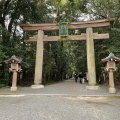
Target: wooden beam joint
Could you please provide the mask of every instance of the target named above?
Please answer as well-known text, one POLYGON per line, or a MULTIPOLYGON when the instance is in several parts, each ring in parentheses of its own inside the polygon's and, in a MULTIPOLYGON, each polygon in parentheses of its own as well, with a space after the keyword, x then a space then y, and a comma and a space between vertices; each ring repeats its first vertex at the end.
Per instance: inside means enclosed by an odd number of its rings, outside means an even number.
MULTIPOLYGON (((87 33, 81 33, 81 35, 72 35, 68 36, 69 38, 68 42, 70 40, 76 41, 81 40, 86 40, 87 35, 85 34, 87 33)), ((109 37, 109 33, 102 34, 94 33, 93 34, 93 39, 108 39, 109 37)), ((43 41, 60 41, 60 36, 46 36, 46 34, 43 38, 43 41)), ((23 41, 26 42, 36 42, 37 41, 37 37, 35 34, 34 36, 29 38, 29 39, 23 41)))

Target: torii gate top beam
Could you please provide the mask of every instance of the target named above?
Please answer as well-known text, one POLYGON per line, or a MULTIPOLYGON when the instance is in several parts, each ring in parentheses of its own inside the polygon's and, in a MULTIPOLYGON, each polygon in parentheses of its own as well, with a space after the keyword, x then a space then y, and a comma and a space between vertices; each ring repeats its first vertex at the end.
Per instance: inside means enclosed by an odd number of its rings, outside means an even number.
MULTIPOLYGON (((71 22, 69 25, 69 29, 78 29, 91 27, 94 28, 101 27, 105 27, 110 26, 110 22, 115 20, 113 19, 115 18, 111 18, 109 19, 105 19, 92 21, 78 22, 71 22)), ((34 31, 41 30, 48 31, 59 30, 59 28, 58 24, 54 23, 47 23, 43 24, 23 24, 19 25, 23 28, 24 31, 34 31)))

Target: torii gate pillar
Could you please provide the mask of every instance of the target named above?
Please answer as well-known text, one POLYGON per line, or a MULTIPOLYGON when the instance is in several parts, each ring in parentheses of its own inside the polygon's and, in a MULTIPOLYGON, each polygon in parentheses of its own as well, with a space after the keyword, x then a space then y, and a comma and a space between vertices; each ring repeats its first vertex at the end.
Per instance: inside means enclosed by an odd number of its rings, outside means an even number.
POLYGON ((43 40, 44 34, 43 30, 38 30, 37 41, 36 59, 35 72, 34 81, 34 85, 30 86, 33 88, 42 88, 45 86, 41 84, 42 82, 42 74, 43 60, 43 44, 44 46, 43 40))
POLYGON ((95 63, 95 59, 94 48, 93 33, 93 29, 91 28, 86 28, 87 40, 86 38, 87 42, 86 40, 87 46, 87 60, 88 74, 88 82, 89 86, 86 86, 86 89, 94 89, 92 90, 97 89, 100 87, 98 86, 96 86, 96 76, 95 63))

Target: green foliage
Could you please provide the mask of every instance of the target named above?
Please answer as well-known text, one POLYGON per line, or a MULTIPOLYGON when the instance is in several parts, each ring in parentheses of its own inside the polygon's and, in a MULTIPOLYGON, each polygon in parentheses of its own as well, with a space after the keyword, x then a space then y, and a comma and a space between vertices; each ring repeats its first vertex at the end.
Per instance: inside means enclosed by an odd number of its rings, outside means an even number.
POLYGON ((5 85, 4 84, 0 84, 0 88, 4 87, 5 85))
POLYGON ((7 57, 5 53, 5 52, 2 51, 3 47, 4 46, 0 45, 0 62, 4 62, 2 61, 7 57))
MULTIPOLYGON (((40 23, 65 22, 75 22, 79 20, 82 14, 89 16, 91 20, 115 17, 116 19, 112 26, 109 28, 103 28, 95 29, 94 32, 103 33, 109 33, 111 37, 107 40, 95 40, 95 49, 96 69, 98 78, 101 73, 100 67, 105 65, 100 60, 107 56, 109 52, 113 52, 116 56, 120 57, 119 51, 120 47, 120 41, 119 43, 120 35, 120 13, 119 8, 120 10, 120 4, 119 0, 61 0, 4 0, 0 0, 0 23, 2 27, 2 38, 0 42, 0 61, 5 61, 3 60, 10 58, 14 54, 22 58, 27 63, 24 65, 22 65, 22 72, 18 76, 18 84, 24 86, 33 84, 35 68, 36 48, 36 43, 24 43, 23 40, 25 38, 22 31, 19 26, 19 24, 24 23, 40 23)), ((53 82, 57 82, 64 79, 66 74, 71 76, 74 72, 79 73, 81 70, 86 73, 87 67, 86 45, 86 41, 68 41, 66 42, 62 41, 57 42, 50 42, 44 43, 44 50, 43 73, 43 84, 49 84, 53 82)), ((8 66, 3 64, 0 67, 0 83, 7 85, 11 85, 12 74, 8 72, 8 66)), ((78 34, 85 33, 85 30, 78 30, 78 32, 72 31, 69 30, 69 35, 73 35, 78 34)), ((119 80, 120 70, 120 66, 118 63, 118 70, 115 75, 115 79, 119 80)), ((45 32, 45 35, 58 35, 58 33, 53 31, 54 32, 45 32)), ((30 33, 25 33, 28 37, 36 34, 36 32, 28 32, 30 33)))
POLYGON ((49 9, 49 14, 52 15, 50 14, 55 14, 55 18, 53 18, 53 22, 70 22, 75 21, 80 17, 81 13, 86 11, 86 7, 84 6, 86 6, 86 2, 83 0, 57 0, 59 1, 53 0, 47 0, 46 4, 49 6, 53 6, 49 9))
POLYGON ((89 7, 89 14, 93 14, 91 16, 91 19, 96 18, 94 19, 107 18, 119 17, 120 13, 119 9, 120 7, 120 1, 118 0, 96 0, 92 1, 94 0, 89 0, 89 4, 90 2, 89 7), (93 15, 95 17, 92 18, 93 15))

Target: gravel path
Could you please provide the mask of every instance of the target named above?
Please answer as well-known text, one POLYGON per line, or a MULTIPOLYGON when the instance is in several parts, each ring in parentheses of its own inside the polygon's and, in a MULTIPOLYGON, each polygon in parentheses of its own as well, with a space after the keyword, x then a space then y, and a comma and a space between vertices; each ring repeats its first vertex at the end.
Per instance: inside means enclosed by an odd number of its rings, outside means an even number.
POLYGON ((100 90, 86 90, 85 88, 87 84, 83 84, 75 83, 74 80, 69 80, 63 82, 51 85, 45 86, 45 88, 41 89, 33 89, 29 87, 19 87, 18 91, 16 92, 10 92, 10 88, 4 88, 0 89, 0 120, 120 120, 120 99, 119 94, 120 96, 120 91, 118 90, 117 89, 117 94, 109 94, 108 91, 108 87, 106 86, 100 86, 100 90))

